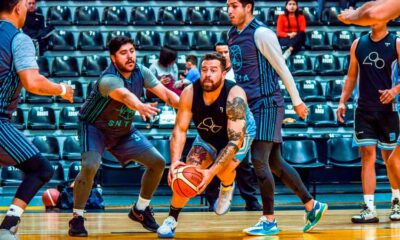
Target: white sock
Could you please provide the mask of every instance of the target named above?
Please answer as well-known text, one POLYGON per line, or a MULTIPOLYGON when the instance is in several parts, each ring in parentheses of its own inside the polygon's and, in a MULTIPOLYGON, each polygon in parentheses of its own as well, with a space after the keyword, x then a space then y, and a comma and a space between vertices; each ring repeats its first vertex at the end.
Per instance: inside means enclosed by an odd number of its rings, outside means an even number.
POLYGON ((140 196, 139 195, 138 200, 135 206, 136 209, 141 211, 145 210, 147 206, 149 206, 151 200, 145 199, 140 196))
POLYGON ((25 210, 20 207, 12 204, 13 205, 10 205, 9 209, 6 214, 8 216, 12 216, 21 217, 24 211, 25 210))
POLYGON ((79 216, 82 216, 83 218, 84 214, 84 209, 75 209, 74 207, 73 212, 73 213, 79 216))
POLYGON ((392 189, 392 200, 391 198, 392 201, 396 198, 400 200, 400 193, 399 189, 392 189))
POLYGON ((374 202, 374 195, 364 195, 364 201, 367 206, 370 210, 374 210, 375 209, 374 202))

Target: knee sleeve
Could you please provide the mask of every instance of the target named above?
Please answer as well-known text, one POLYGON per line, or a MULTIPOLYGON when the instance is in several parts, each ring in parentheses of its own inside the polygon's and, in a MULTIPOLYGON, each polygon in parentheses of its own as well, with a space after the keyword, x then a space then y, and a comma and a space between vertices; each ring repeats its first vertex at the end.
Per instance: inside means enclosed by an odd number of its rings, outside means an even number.
POLYGON ((40 154, 38 154, 33 157, 22 163, 15 166, 18 168, 23 172, 24 172, 25 176, 33 176, 33 175, 40 179, 43 183, 47 183, 52 177, 54 173, 54 170, 49 161, 44 157, 40 154))

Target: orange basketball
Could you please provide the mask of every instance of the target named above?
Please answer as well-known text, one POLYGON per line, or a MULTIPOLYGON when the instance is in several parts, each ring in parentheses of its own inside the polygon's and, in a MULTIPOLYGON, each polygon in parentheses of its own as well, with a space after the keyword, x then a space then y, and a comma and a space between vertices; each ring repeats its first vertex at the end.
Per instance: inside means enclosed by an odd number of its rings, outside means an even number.
POLYGON ((53 188, 49 189, 47 189, 42 195, 42 200, 45 207, 55 207, 57 204, 58 198, 59 200, 60 193, 57 189, 53 188))
POLYGON ((176 169, 175 170, 174 177, 171 184, 173 192, 183 197, 191 198, 197 195, 197 187, 201 182, 203 178, 203 175, 199 172, 198 172, 194 166, 183 166, 176 169))

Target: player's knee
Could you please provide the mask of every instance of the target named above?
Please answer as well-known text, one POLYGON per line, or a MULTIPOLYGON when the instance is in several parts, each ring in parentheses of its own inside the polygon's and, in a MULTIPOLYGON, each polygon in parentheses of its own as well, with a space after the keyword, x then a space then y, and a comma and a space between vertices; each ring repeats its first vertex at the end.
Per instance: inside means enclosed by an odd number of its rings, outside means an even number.
POLYGON ((81 173, 88 176, 94 176, 97 172, 100 166, 101 159, 101 155, 99 153, 93 152, 87 152, 82 154, 81 173))
POLYGON ((366 160, 375 159, 376 153, 376 148, 374 147, 361 147, 360 150, 360 154, 362 158, 366 160))
POLYGON ((44 157, 40 155, 39 159, 39 166, 40 166, 39 170, 38 175, 40 179, 43 183, 46 183, 50 181, 54 174, 54 170, 52 166, 48 160, 44 157))
POLYGON ((147 161, 143 162, 146 168, 157 171, 162 171, 165 169, 166 163, 166 162, 162 155, 154 148, 148 153, 148 156, 147 161))

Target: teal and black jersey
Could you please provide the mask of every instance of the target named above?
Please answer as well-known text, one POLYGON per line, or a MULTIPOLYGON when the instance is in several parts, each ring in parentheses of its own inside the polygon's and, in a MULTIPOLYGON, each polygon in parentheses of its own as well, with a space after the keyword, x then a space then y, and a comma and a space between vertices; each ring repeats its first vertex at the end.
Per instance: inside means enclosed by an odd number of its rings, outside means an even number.
POLYGON ((153 75, 148 75, 149 70, 141 65, 137 64, 129 79, 125 79, 117 70, 113 64, 110 64, 108 68, 103 72, 83 106, 79 114, 79 119, 91 124, 101 130, 111 132, 115 135, 123 135, 129 133, 130 131, 135 112, 122 103, 112 99, 107 95, 102 94, 100 87, 101 81, 109 80, 119 82, 123 82, 123 86, 139 98, 143 96, 144 91, 144 87, 149 88, 155 87, 158 83, 158 82, 153 75), (146 78, 145 76, 151 76, 146 78))
POLYGON ((0 119, 11 119, 11 115, 16 109, 19 98, 19 94, 21 90, 22 85, 18 76, 17 71, 14 64, 13 57, 12 47, 14 39, 20 32, 16 27, 9 22, 5 21, 0 21, 0 87, 0 119))
POLYGON ((355 51, 355 55, 357 59, 359 68, 358 85, 358 90, 356 100, 357 108, 366 111, 397 111, 395 104, 382 104, 380 101, 380 95, 379 90, 390 89, 398 83, 398 56, 396 46, 396 42, 397 38, 395 34, 388 33, 386 37, 377 42, 371 41, 371 34, 367 34, 361 37, 360 38, 355 51))

